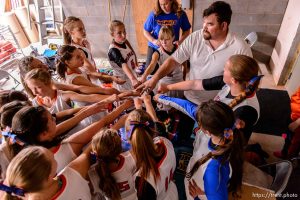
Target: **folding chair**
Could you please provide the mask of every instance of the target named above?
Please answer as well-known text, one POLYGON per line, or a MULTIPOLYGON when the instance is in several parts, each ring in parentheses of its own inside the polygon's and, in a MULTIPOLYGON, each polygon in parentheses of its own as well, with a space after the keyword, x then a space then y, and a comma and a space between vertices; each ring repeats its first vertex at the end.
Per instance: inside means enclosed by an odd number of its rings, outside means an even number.
POLYGON ((260 166, 259 168, 267 173, 273 177, 273 181, 269 186, 267 189, 270 189, 274 191, 277 195, 282 193, 286 187, 293 169, 292 163, 290 161, 286 160, 281 160, 283 161, 280 161, 264 165, 260 166))

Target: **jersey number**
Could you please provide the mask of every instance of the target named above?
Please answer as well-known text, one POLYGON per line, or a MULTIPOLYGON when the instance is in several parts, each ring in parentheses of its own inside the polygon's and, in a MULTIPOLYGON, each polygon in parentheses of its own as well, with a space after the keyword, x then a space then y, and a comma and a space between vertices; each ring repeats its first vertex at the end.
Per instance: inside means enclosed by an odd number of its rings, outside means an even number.
POLYGON ((165 182, 165 191, 169 190, 168 189, 169 183, 173 180, 173 176, 174 174, 172 167, 170 171, 169 177, 166 177, 165 182))
POLYGON ((123 181, 125 182, 120 182, 119 181, 118 186, 120 190, 120 192, 123 192, 130 189, 130 184, 129 186, 128 181, 123 181))

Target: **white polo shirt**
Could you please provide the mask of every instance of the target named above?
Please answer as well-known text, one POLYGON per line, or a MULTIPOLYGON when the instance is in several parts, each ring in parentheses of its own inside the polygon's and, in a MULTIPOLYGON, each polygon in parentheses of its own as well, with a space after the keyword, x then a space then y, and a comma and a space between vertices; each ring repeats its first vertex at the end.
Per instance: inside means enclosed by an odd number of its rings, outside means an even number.
MULTIPOLYGON (((236 54, 240 54, 247 55, 252 57, 252 53, 249 45, 242 39, 236 35, 228 31, 227 37, 223 44, 219 46, 216 50, 213 50, 208 40, 204 40, 202 30, 203 29, 196 31, 189 35, 172 55, 177 62, 181 64, 185 61, 189 59, 190 61, 190 70, 187 76, 187 80, 203 79, 215 77, 223 74, 224 66, 229 57, 236 54)), ((185 91, 185 95, 187 99, 197 104, 199 104, 204 101, 211 99, 217 94, 217 91, 185 91)))

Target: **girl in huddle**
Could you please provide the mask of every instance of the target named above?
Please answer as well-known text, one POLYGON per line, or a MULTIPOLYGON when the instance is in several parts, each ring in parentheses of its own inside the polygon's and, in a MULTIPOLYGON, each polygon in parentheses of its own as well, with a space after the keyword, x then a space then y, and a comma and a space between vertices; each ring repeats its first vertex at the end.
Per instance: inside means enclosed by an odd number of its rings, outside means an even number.
POLYGON ((165 200, 174 200, 178 199, 177 187, 173 181, 173 176, 176 166, 176 161, 175 154, 172 143, 168 139, 161 137, 156 137, 157 131, 156 133, 155 127, 150 115, 146 112, 142 110, 134 110, 129 115, 126 121, 126 129, 129 140, 132 147, 130 151, 136 163, 136 175, 135 186, 137 193, 138 199, 165 200))
POLYGON ((31 146, 21 151, 11 162, 8 167, 5 181, 0 183, 0 196, 7 200, 14 199, 54 199, 58 200, 73 199, 91 200, 91 195, 87 179, 87 172, 90 166, 89 159, 89 149, 85 150, 79 157, 74 160, 57 175, 57 163, 51 151, 43 147, 31 146))
POLYGON ((197 112, 197 120, 200 130, 200 135, 201 147, 198 151, 193 153, 188 165, 185 181, 185 187, 187 199, 191 200, 198 199, 228 199, 228 192, 233 192, 233 197, 241 189, 243 170, 243 140, 241 132, 235 127, 235 118, 232 109, 227 105, 219 101, 210 100, 201 104, 197 112))
POLYGON ((89 178, 92 185, 93 195, 95 199, 99 199, 103 194, 109 199, 117 200, 118 199, 134 200, 138 198, 134 187, 134 174, 136 169, 135 165, 135 161, 129 151, 121 153, 122 151, 121 139, 116 130, 110 129, 106 129, 95 135, 93 139, 91 144, 93 153, 95 154, 97 159, 97 163, 90 168, 89 173, 89 178))
MULTIPOLYGON (((28 87, 32 92, 35 97, 32 101, 34 106, 42 106, 48 109, 51 114, 53 114, 67 110, 71 109, 72 103, 73 101, 79 107, 84 106, 88 103, 93 103, 98 102, 109 96, 108 95, 92 94, 80 94, 75 92, 69 91, 62 91, 54 89, 50 74, 46 71, 42 69, 34 69, 27 73, 25 78, 25 82, 28 87)), ((105 114, 105 111, 89 117, 79 123, 75 128, 71 130, 68 134, 71 134, 76 132, 91 124, 105 114)))
POLYGON ((55 113, 61 111, 71 108, 71 101, 78 101, 82 102, 93 103, 98 102, 110 96, 109 95, 91 94, 80 94, 75 92, 69 91, 62 91, 54 89, 50 74, 46 71, 42 69, 34 69, 26 74, 25 81, 26 84, 31 91, 35 97, 32 101, 34 105, 38 105, 46 107, 51 113, 55 113))
POLYGON ((63 27, 63 32, 64 44, 68 45, 72 45, 82 50, 82 55, 84 59, 83 71, 89 75, 93 83, 98 84, 102 84, 97 80, 99 79, 107 82, 111 82, 115 81, 121 83, 125 82, 124 81, 116 77, 103 74, 97 72, 96 65, 96 64, 91 53, 91 48, 90 44, 86 38, 86 33, 84 25, 81 19, 78 18, 73 16, 70 16, 65 19, 63 27))
MULTIPOLYGON (((38 145, 46 147, 53 152, 58 163, 58 171, 64 168, 68 163, 79 155, 84 145, 91 141, 92 138, 98 130, 110 124, 126 109, 132 104, 130 100, 124 103, 102 119, 83 129, 65 139, 57 137, 55 119, 44 107, 25 107, 18 111, 13 118, 11 131, 7 133, 6 137, 11 138, 10 142, 6 143, 13 157, 23 148, 28 145, 38 145)), ((86 112, 97 112, 102 109, 106 103, 101 103, 101 102, 90 106, 86 112)))
MULTIPOLYGON (((100 87, 97 85, 93 84, 89 78, 89 77, 86 72, 80 70, 80 69, 84 64, 84 55, 82 55, 82 51, 74 46, 68 45, 63 45, 57 52, 58 56, 57 60, 56 69, 58 74, 66 83, 71 84, 88 86, 93 87, 100 87)), ((119 93, 119 91, 113 88, 101 88, 103 94, 112 94, 119 93)))
MULTIPOLYGON (((247 143, 251 135, 253 127, 259 117, 259 105, 256 94, 259 83, 262 76, 258 76, 259 67, 256 61, 251 57, 244 55, 232 55, 225 64, 224 72, 223 76, 216 77, 204 80, 191 80, 169 85, 160 85, 158 91, 162 93, 168 92, 170 90, 221 90, 214 99, 214 100, 223 102, 230 106, 234 111, 235 116, 239 121, 239 127, 244 134, 244 137, 247 143)), ((170 105, 190 116, 192 119, 196 120, 197 105, 185 100, 174 98, 163 95, 158 95, 154 98, 159 102, 166 105, 170 105)))
POLYGON ((27 101, 13 101, 11 102, 6 104, 2 106, 0 110, 1 116, 1 121, 0 119, 1 127, 1 135, 3 134, 2 138, 2 142, 0 145, 0 182, 4 180, 7 167, 12 157, 6 144, 5 145, 6 141, 5 133, 11 129, 12 123, 12 119, 15 114, 16 113, 25 106, 29 106, 27 101))
MULTIPOLYGON (((161 66, 166 59, 176 50, 178 46, 173 43, 175 36, 172 27, 168 26, 162 26, 159 32, 158 38, 161 45, 152 55, 152 59, 149 65, 144 73, 141 78, 141 82, 145 82, 147 78, 147 76, 151 74, 155 68, 155 67, 158 62, 159 66, 161 66)), ((183 73, 181 68, 180 67, 176 67, 176 69, 171 73, 160 80, 158 85, 163 84, 171 84, 184 81, 183 80, 183 73)), ((175 91, 169 91, 166 95, 174 97, 179 97, 179 98, 183 97, 183 92, 181 91, 177 91, 173 90, 175 91)))
POLYGON ((137 58, 135 53, 132 47, 129 42, 126 38, 126 33, 125 26, 122 22, 117 20, 113 20, 110 24, 109 28, 111 36, 114 37, 109 47, 108 55, 110 63, 114 71, 114 75, 126 81, 125 83, 121 84, 114 82, 114 87, 118 89, 119 91, 130 90, 137 87, 141 83, 137 80, 137 76, 134 69, 137 67, 137 58))

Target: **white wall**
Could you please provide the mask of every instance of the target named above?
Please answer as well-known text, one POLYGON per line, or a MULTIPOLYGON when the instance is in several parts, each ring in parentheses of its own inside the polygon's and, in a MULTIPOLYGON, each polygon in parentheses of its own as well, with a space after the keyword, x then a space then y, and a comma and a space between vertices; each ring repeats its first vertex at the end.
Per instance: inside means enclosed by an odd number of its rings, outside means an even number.
POLYGON ((300 9, 300 1, 298 0, 289 0, 285 15, 284 16, 279 32, 276 43, 271 56, 270 65, 275 83, 278 84, 281 77, 285 75, 284 72, 283 74, 284 70, 288 66, 290 62, 290 58, 289 58, 291 54, 295 53, 290 51, 295 44, 295 39, 300 22, 300 17, 299 13, 300 9))

